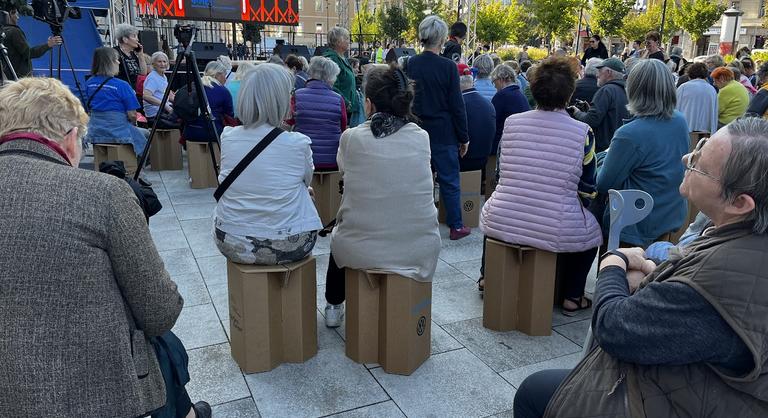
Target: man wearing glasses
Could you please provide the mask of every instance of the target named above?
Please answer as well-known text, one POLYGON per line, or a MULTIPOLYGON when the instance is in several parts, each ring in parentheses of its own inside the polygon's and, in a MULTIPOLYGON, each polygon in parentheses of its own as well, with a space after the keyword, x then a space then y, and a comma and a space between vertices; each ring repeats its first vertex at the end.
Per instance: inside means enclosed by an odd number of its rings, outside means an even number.
POLYGON ((530 375, 516 392, 515 417, 547 416, 624 416, 667 417, 671 416, 768 417, 766 390, 768 385, 768 268, 768 121, 761 118, 741 118, 721 129, 710 139, 701 141, 694 151, 683 158, 687 170, 679 191, 712 220, 709 226, 685 248, 673 252, 667 261, 655 267, 640 248, 613 250, 601 257, 592 322, 595 339, 598 344, 573 370, 547 370, 530 375))

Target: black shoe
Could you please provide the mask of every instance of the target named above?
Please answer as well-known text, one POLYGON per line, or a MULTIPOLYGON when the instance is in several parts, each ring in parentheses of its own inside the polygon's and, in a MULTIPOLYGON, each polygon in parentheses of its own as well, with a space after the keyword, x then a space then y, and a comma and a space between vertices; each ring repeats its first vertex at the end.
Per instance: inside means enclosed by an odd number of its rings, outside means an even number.
POLYGON ((203 401, 199 401, 192 406, 192 410, 193 409, 197 418, 212 418, 212 413, 211 406, 207 402, 203 401))

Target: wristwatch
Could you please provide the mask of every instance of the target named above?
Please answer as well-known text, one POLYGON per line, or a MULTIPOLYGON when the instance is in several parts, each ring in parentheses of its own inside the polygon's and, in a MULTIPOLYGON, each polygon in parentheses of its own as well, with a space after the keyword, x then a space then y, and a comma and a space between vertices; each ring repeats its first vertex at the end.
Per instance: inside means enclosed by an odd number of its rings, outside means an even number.
POLYGON ((599 264, 602 264, 603 260, 607 257, 613 255, 618 257, 622 259, 625 264, 625 269, 626 271, 629 267, 629 261, 627 256, 620 251, 613 249, 615 250, 610 250, 606 252, 602 255, 601 256, 599 260, 599 264))

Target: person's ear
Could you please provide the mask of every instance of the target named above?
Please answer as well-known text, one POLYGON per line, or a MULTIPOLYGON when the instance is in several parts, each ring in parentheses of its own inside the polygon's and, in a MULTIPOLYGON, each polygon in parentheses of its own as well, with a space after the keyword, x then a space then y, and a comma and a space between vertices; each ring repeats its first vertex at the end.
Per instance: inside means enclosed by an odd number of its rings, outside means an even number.
POLYGON ((78 128, 74 127, 64 136, 64 140, 61 145, 73 166, 78 168, 82 153, 82 147, 80 139, 78 135, 78 128))
POLYGON ((725 208, 725 212, 730 215, 740 217, 745 217, 755 209, 756 205, 754 199, 750 195, 744 194, 740 194, 731 202, 726 204, 725 208))

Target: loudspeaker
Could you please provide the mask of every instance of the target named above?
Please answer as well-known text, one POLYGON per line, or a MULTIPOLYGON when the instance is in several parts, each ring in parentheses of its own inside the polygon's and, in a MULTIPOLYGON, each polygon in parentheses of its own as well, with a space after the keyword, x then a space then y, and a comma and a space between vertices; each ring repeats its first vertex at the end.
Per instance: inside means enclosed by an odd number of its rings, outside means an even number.
POLYGON ((139 32, 139 39, 145 53, 151 55, 156 51, 160 50, 157 31, 143 30, 139 32))
MULTIPOLYGON (((197 42, 197 41, 192 44, 192 49, 195 53, 196 58, 198 62, 203 61, 209 62, 215 60, 221 55, 228 56, 228 49, 224 43, 216 42, 197 42)), ((200 68, 201 72, 204 68, 200 68)))
POLYGON ((323 56, 326 50, 330 49, 330 47, 326 46, 317 46, 314 52, 314 56, 323 56))
POLYGON ((274 54, 279 55, 281 59, 285 60, 288 55, 292 54, 296 56, 302 56, 309 60, 310 60, 311 56, 308 49, 306 45, 297 45, 283 44, 281 45, 277 45, 274 49, 274 54))
POLYGON ((393 61, 397 61, 400 57, 409 56, 407 57, 418 55, 414 48, 391 48, 384 59, 388 63, 393 61))

